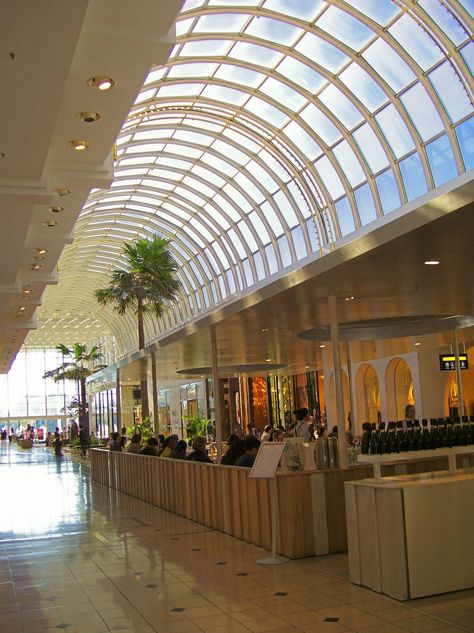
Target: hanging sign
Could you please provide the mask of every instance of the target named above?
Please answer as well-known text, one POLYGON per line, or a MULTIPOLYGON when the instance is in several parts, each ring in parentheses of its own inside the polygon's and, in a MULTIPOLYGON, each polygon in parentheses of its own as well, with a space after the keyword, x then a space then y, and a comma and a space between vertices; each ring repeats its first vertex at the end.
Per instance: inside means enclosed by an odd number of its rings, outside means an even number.
MULTIPOLYGON (((454 354, 446 354, 442 355, 439 355, 440 370, 445 371, 450 371, 456 369, 456 358, 454 354)), ((467 354, 459 354, 459 365, 461 370, 468 369, 468 358, 467 354)))

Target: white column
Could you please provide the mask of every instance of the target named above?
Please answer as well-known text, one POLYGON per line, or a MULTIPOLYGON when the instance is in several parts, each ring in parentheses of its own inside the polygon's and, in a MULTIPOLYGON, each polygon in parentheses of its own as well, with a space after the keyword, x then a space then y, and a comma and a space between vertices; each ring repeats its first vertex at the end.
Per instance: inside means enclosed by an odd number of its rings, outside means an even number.
POLYGON ((349 398, 351 417, 351 428, 349 429, 355 438, 357 431, 357 413, 355 410, 355 402, 353 390, 352 369, 352 362, 351 357, 350 342, 346 340, 346 347, 347 367, 349 390, 349 398))
POLYGON ((212 374, 214 390, 215 412, 216 436, 217 460, 219 464, 222 456, 222 411, 219 386, 218 361, 216 335, 216 326, 212 325, 210 329, 211 343, 212 369, 212 374))
POLYGON ((120 373, 120 369, 116 369, 116 401, 117 423, 117 427, 120 432, 123 425, 122 424, 122 409, 121 394, 120 373))
POLYGON ((347 464, 346 453, 346 441, 345 434, 346 424, 344 408, 344 402, 342 382, 342 373, 340 357, 339 332, 339 326, 337 316, 337 298, 331 294, 328 298, 330 329, 333 359, 335 386, 336 403, 338 434, 339 462, 341 468, 345 468, 347 464))

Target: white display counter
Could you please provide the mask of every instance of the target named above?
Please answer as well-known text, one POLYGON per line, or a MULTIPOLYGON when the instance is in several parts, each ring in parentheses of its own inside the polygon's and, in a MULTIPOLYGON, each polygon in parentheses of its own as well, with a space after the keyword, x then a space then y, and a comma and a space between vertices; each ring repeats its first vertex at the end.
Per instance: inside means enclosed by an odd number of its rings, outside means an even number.
POLYGON ((474 543, 471 536, 474 523, 474 469, 468 469, 454 474, 447 471, 383 478, 379 481, 369 479, 345 483, 350 581, 400 600, 404 600, 474 587, 474 543))

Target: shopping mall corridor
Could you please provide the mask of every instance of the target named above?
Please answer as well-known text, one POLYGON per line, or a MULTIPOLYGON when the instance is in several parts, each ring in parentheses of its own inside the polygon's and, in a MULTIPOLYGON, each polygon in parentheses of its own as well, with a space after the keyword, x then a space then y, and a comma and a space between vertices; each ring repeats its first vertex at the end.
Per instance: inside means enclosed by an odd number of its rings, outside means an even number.
POLYGON ((90 482, 88 461, 68 455, 58 459, 44 446, 26 450, 4 442, 0 448, 1 503, 0 522, 0 633, 53 633, 62 630, 68 633, 188 633, 204 631, 208 633, 340 633, 350 631, 365 633, 451 633, 474 630, 474 590, 402 603, 349 584, 346 554, 295 561, 280 565, 259 565, 256 561, 267 553, 245 543, 90 482))

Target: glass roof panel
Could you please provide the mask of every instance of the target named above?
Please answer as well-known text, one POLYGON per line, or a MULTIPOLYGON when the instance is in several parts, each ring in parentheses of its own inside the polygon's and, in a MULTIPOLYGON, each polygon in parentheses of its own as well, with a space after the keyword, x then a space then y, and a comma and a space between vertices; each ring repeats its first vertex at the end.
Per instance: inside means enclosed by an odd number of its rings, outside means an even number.
POLYGON ((243 107, 254 115, 258 116, 259 118, 276 127, 280 128, 288 122, 289 118, 287 114, 282 111, 259 98, 254 96, 249 99, 243 107))
POLYGON ((321 155, 323 151, 319 144, 295 121, 291 121, 288 125, 283 128, 282 132, 293 142, 295 146, 302 150, 305 155, 311 160, 314 160, 321 155))
POLYGON ((395 38, 422 69, 426 70, 442 58, 443 54, 440 48, 421 26, 408 15, 404 14, 394 25, 389 28, 391 35, 395 38))
POLYGON ((374 35, 373 31, 367 26, 346 12, 334 6, 330 6, 316 22, 316 26, 324 30, 348 46, 358 51, 367 44, 374 35))
POLYGON ((340 50, 322 38, 312 33, 306 33, 295 47, 295 50, 306 56, 309 60, 333 73, 337 73, 350 58, 340 50))
POLYGON ((436 186, 440 186, 457 176, 457 172, 452 151, 447 135, 442 136, 426 146, 428 158, 435 183, 436 186))
POLYGON ((367 183, 356 189, 354 192, 357 204, 360 221, 362 226, 374 221, 377 217, 376 209, 372 193, 368 184, 367 183))
POLYGON ((224 132, 223 131, 223 136, 233 140, 236 144, 246 149, 251 153, 255 153, 259 151, 261 147, 261 144, 259 144, 250 138, 246 135, 242 133, 230 128, 226 128, 224 132))
POLYGON ((344 197, 335 204, 336 214, 338 219, 341 235, 344 236, 354 231, 355 229, 355 224, 350 203, 347 197, 344 197))
POLYGON ((181 48, 180 53, 180 57, 217 57, 224 56, 230 48, 232 42, 228 40, 198 40, 185 43, 181 48))
POLYGON ((274 100, 285 105, 285 107, 297 112, 307 101, 304 96, 276 79, 272 78, 268 78, 260 87, 260 91, 261 91, 269 96, 274 100))
POLYGON ((250 70, 250 69, 229 64, 220 64, 214 75, 216 78, 254 88, 258 87, 262 83, 265 78, 265 74, 250 70))
POLYGON ((222 14, 212 14, 203 16, 198 19, 193 30, 194 33, 237 33, 241 32, 245 25, 249 20, 251 16, 250 15, 230 13, 224 13, 222 14))
POLYGON ((250 180, 243 172, 239 172, 233 180, 233 182, 240 186, 257 204, 261 203, 265 198, 265 194, 259 189, 255 183, 250 180))
POLYGON ((317 160, 314 165, 321 179, 323 184, 327 189, 333 200, 339 198, 344 192, 344 187, 335 169, 329 160, 327 156, 324 156, 317 160))
POLYGON ((210 84, 202 91, 202 96, 208 99, 220 101, 233 104, 237 106, 242 106, 248 99, 248 95, 244 92, 237 89, 225 87, 220 85, 210 84))
POLYGON ((377 136, 368 123, 366 123, 356 130, 353 134, 354 139, 361 150, 369 166, 373 173, 376 173, 388 166, 389 162, 388 158, 377 136))
POLYGON ((440 0, 418 0, 418 3, 424 10, 452 41, 455 45, 459 45, 469 37, 469 35, 454 16, 440 0))
POLYGON ((441 100, 452 122, 456 122, 473 112, 473 106, 467 94, 465 89, 450 63, 446 61, 429 74, 429 78, 441 100))
POLYGON ((428 140, 444 129, 443 123, 431 99, 423 86, 418 83, 401 95, 401 100, 414 123, 423 141, 428 140))
POLYGON ((263 3, 263 8, 298 18, 299 18, 308 22, 312 22, 316 16, 327 3, 322 0, 265 0, 263 3))
POLYGON ((261 211, 267 220, 275 235, 277 237, 284 233, 284 229, 279 216, 268 201, 260 206, 261 211))
POLYGON ((333 150, 335 156, 350 183, 353 187, 360 184, 366 180, 366 177, 359 161, 354 152, 347 141, 344 140, 334 147, 333 150))
POLYGON ((315 133, 317 135, 322 138, 327 145, 331 145, 341 138, 342 134, 324 113, 313 104, 309 104, 300 114, 301 118, 306 121, 315 133))
POLYGON ((427 185, 423 170, 423 167, 419 155, 415 153, 400 162, 400 168, 408 201, 412 200, 422 195, 427 192, 427 185))
POLYGON ((396 157, 398 158, 404 155, 416 147, 414 141, 405 123, 393 104, 389 104, 375 116, 378 123, 389 143, 396 157))
POLYGON ((197 77, 208 77, 212 76, 218 67, 218 64, 214 63, 210 63, 188 62, 189 63, 177 64, 170 67, 167 74, 167 78, 197 77))
POLYGON ((461 150, 461 152, 464 163, 466 169, 474 169, 474 118, 471 118, 460 124, 456 128, 456 133, 461 150))
POLYGON ((245 30, 246 34, 251 36, 278 43, 287 46, 292 47, 297 40, 303 33, 302 29, 282 21, 270 18, 259 16, 253 18, 249 25, 245 30))
POLYGON ((311 93, 314 93, 326 83, 327 83, 327 79, 306 64, 290 56, 286 56, 277 67, 276 71, 311 93))
POLYGON ((474 17, 474 0, 458 0, 463 7, 469 12, 472 17, 474 17))
POLYGON ((229 143, 225 138, 220 140, 215 140, 211 148, 221 153, 224 157, 228 156, 231 157, 232 161, 243 165, 247 163, 250 157, 243 151, 241 151, 229 144, 229 143))
POLYGON ((363 120, 363 115, 345 95, 333 84, 331 84, 321 92, 318 97, 327 107, 344 125, 347 129, 351 129, 363 120))
POLYGON ((226 175, 232 178, 238 171, 236 167, 230 164, 223 159, 212 154, 208 153, 204 153, 201 158, 201 161, 210 165, 214 168, 226 175))
POLYGON ((362 54, 372 67, 393 90, 397 92, 409 84, 415 79, 415 75, 407 64, 402 58, 385 40, 378 38, 375 42, 368 47, 362 54))
POLYGON ((471 42, 471 43, 462 48, 461 53, 471 72, 472 73, 474 74, 474 43, 471 42))
POLYGON ((194 165, 190 171, 194 174, 199 176, 205 180, 213 184, 216 188, 220 188, 224 185, 226 181, 222 178, 210 170, 205 168, 201 165, 194 165))
POLYGON ((183 19, 177 22, 176 27, 176 37, 180 37, 187 34, 190 30, 195 21, 195 18, 190 18, 186 19, 183 19))
POLYGON ((391 212, 400 206, 400 198, 393 171, 390 169, 376 177, 376 182, 384 213, 387 214, 391 212))
POLYGON ((379 24, 384 26, 394 18, 400 10, 393 2, 387 3, 380 0, 345 0, 347 4, 352 6, 379 24))
POLYGON ((272 177, 271 173, 265 169, 258 163, 254 160, 251 160, 246 167, 249 172, 254 176, 261 186, 265 188, 269 193, 273 193, 280 187, 277 183, 272 177))
POLYGON ((369 111, 373 112, 388 100, 388 96, 380 87, 372 77, 358 64, 354 62, 349 65, 338 77, 354 94, 369 111))
POLYGON ((259 66, 269 68, 274 68, 284 57, 283 53, 261 45, 244 42, 237 42, 232 48, 229 53, 229 57, 259 66))

